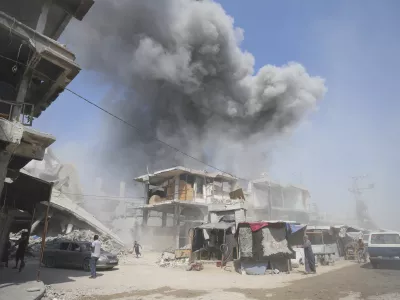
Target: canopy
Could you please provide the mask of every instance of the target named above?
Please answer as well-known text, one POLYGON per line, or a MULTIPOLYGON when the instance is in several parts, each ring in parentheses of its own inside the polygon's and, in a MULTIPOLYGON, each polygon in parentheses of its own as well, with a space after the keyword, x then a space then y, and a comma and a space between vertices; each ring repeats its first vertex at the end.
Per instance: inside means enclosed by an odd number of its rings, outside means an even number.
POLYGON ((258 222, 242 222, 238 224, 238 229, 241 227, 250 227, 251 231, 254 232, 258 231, 265 227, 272 227, 277 228, 284 227, 286 223, 284 222, 272 222, 264 221, 260 221, 258 222))
POLYGON ((233 223, 221 222, 219 223, 206 223, 196 227, 198 229, 203 229, 214 230, 212 229, 221 230, 226 230, 236 225, 233 223))

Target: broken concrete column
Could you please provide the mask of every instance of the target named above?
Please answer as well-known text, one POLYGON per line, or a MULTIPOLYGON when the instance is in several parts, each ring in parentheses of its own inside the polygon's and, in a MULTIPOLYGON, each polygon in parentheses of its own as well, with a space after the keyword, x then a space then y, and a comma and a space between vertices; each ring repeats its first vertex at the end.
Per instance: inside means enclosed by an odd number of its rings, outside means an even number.
POLYGON ((42 217, 38 219, 32 224, 31 229, 31 231, 29 232, 34 233, 37 227, 44 218, 45 217, 42 217))
POLYGON ((180 193, 179 189, 180 183, 180 177, 178 176, 175 177, 175 183, 174 181, 175 185, 174 192, 173 200, 177 201, 178 199, 179 201, 179 193, 180 193))
POLYGON ((73 224, 69 223, 68 225, 67 223, 66 232, 64 233, 68 234, 72 232, 73 228, 73 224))
POLYGON ((29 87, 30 81, 32 77, 32 71, 28 68, 25 72, 21 81, 19 87, 16 99, 16 103, 21 105, 17 105, 12 108, 12 120, 18 122, 20 119, 22 105, 25 101, 26 94, 29 87))
POLYGON ((64 222, 60 222, 61 232, 64 233, 66 229, 66 224, 64 222))
POLYGON ((181 211, 180 206, 179 204, 176 204, 174 208, 174 219, 175 233, 176 249, 179 249, 180 245, 180 215, 181 211))

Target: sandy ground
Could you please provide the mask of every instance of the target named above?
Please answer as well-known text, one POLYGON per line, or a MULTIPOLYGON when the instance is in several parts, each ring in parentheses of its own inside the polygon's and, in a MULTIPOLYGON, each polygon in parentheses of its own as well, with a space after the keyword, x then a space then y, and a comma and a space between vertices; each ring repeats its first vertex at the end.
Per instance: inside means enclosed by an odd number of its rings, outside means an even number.
MULTIPOLYGON (((211 265, 199 272, 180 269, 169 269, 161 268, 154 263, 160 255, 153 253, 145 253, 144 257, 137 259, 132 257, 126 262, 114 270, 99 272, 98 279, 89 279, 89 274, 80 270, 42 268, 41 278, 45 284, 49 285, 48 296, 45 300, 94 300, 151 300, 160 299, 173 300, 182 299, 205 300, 221 300, 244 299, 255 300, 268 299, 275 300, 279 299, 296 300, 324 299, 347 300, 385 300, 400 299, 400 273, 399 266, 395 269, 371 269, 368 264, 362 265, 346 261, 338 262, 335 266, 319 267, 317 275, 304 275, 301 268, 289 274, 254 276, 240 275, 233 271, 226 271, 211 265)), ((28 263, 23 272, 14 274, 31 280, 36 278, 37 266, 37 260, 28 263)))
POLYGON ((48 299, 73 299, 86 300, 97 299, 101 300, 122 299, 126 300, 131 299, 188 299, 201 300, 217 299, 221 300, 228 299, 264 299, 269 296, 273 297, 272 289, 285 288, 292 282, 306 278, 311 280, 353 264, 349 262, 338 262, 335 266, 323 267, 318 268, 318 275, 304 275, 301 267, 290 274, 283 274, 259 276, 252 276, 240 275, 233 270, 229 271, 223 270, 213 265, 206 266, 204 270, 198 272, 194 271, 189 272, 182 269, 159 268, 155 263, 160 254, 152 253, 146 253, 143 257, 138 259, 132 258, 126 263, 111 271, 99 272, 98 279, 89 279, 87 273, 77 270, 53 269, 43 269, 41 277, 45 284, 51 285, 48 299))
MULTIPOLYGON (((271 290, 269 299, 273 300, 280 299, 286 299, 290 300, 299 299, 323 299, 360 300, 364 299, 371 300, 385 300, 400 299, 400 270, 399 266, 392 270, 389 265, 382 269, 372 269, 369 264, 360 265, 358 264, 353 264, 337 270, 320 275, 315 277, 297 281, 290 285, 283 288, 278 288, 271 290)), ((233 291, 247 294, 249 299, 265 299, 265 289, 236 289, 233 291)))

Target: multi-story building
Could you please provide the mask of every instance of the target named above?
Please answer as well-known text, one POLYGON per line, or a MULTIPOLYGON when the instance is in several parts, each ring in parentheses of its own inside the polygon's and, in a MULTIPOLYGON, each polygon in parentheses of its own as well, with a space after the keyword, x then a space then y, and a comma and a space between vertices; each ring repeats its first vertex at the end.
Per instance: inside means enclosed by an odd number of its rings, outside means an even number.
POLYGON ((13 220, 11 210, 18 209, 34 214, 36 202, 49 200, 51 192, 51 185, 47 182, 19 172, 30 160, 43 160, 45 149, 55 141, 55 137, 50 134, 40 132, 32 128, 32 123, 58 96, 79 72, 80 68, 75 61, 75 55, 57 40, 69 22, 73 17, 81 21, 95 1, 91 0, 14 0, 0 2, 0 178, 0 187, 2 208, 0 214, 0 257, 13 220), (3 192, 5 184, 7 193, 3 192))
MULTIPOLYGON (((163 240, 162 244, 174 247, 179 247, 184 246, 187 242, 187 231, 197 223, 210 222, 216 222, 225 215, 228 219, 237 216, 244 220, 245 209, 241 203, 240 193, 233 193, 236 189, 237 179, 231 175, 219 173, 213 173, 180 167, 173 168, 159 171, 154 173, 141 176, 135 179, 136 181, 144 184, 144 190, 145 204, 137 209, 141 211, 142 221, 142 229, 146 232, 151 229, 152 231, 152 237, 157 236, 158 241, 163 240), (175 237, 175 243, 171 243, 171 237, 175 237)), ((147 236, 143 232, 141 235, 142 239, 147 236)), ((154 244, 154 241, 148 241, 149 244, 154 244)))
POLYGON ((282 185, 267 178, 261 178, 249 182, 247 194, 249 195, 248 200, 251 206, 252 218, 256 220, 289 220, 304 223, 308 223, 309 219, 308 205, 310 197, 309 191, 305 188, 293 185, 282 185))

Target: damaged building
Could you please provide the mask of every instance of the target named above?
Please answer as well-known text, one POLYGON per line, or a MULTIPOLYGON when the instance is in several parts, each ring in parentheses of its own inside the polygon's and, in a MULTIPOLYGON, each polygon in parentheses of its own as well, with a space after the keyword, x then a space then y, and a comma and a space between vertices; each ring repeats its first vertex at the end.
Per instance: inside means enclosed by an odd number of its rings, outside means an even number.
POLYGON ((237 188, 237 179, 231 175, 219 173, 213 173, 180 167, 176 167, 160 171, 138 177, 134 180, 143 184, 146 204, 137 208, 141 213, 142 222, 141 232, 136 228, 136 235, 140 236, 142 242, 155 245, 153 241, 143 241, 148 236, 157 240, 160 244, 178 248, 189 244, 188 233, 189 229, 205 222, 215 222, 224 218, 234 221, 236 217, 241 220, 245 218, 245 208, 243 204, 244 196, 237 188), (151 232, 150 236, 145 234, 151 232))
MULTIPOLYGON (((123 245, 122 240, 94 216, 86 210, 83 206, 82 188, 81 188, 77 171, 73 165, 61 163, 50 148, 47 148, 43 161, 33 161, 23 168, 21 172, 33 176, 44 181, 52 183, 52 188, 49 213, 48 214, 48 236, 56 236, 60 234, 68 234, 75 230, 88 229, 92 231, 111 238, 119 244, 123 245)), ((47 204, 38 203, 36 208, 30 233, 39 235, 43 231, 47 204)))
MULTIPOLYGON (((39 117, 64 90, 67 85, 76 77, 80 70, 75 61, 75 55, 64 46, 57 41, 72 17, 81 21, 93 4, 93 0, 15 0, 0 2, 0 128, 0 186, 2 206, 0 216, 0 257, 9 232, 15 224, 15 218, 22 220, 21 211, 29 215, 24 218, 30 220, 36 209, 36 204, 45 201, 49 201, 52 191, 52 183, 19 171, 32 160, 42 160, 45 154, 45 149, 55 142, 55 137, 50 134, 37 131, 31 127, 34 119, 39 117)), ((17 226, 21 227, 22 222, 17 226)))
POLYGON ((310 195, 309 191, 305 188, 293 185, 283 185, 266 178, 261 178, 249 182, 248 189, 249 200, 251 207, 252 219, 257 220, 289 220, 307 224, 309 221, 309 211, 308 211, 310 195))

